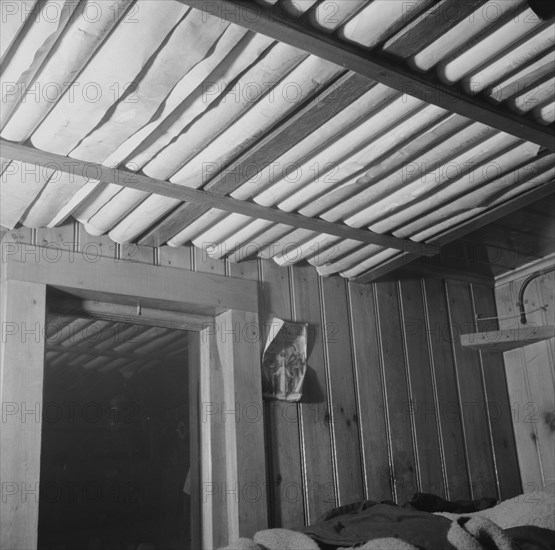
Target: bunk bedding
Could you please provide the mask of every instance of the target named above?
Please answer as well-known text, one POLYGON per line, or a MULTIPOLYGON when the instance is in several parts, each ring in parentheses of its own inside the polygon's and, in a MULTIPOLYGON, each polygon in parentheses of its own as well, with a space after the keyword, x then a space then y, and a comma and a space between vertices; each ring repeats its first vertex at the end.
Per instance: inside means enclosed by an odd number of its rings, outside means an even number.
POLYGON ((391 502, 380 502, 366 501, 334 509, 325 515, 316 523, 298 530, 270 529, 256 533, 253 539, 242 539, 229 546, 226 550, 324 550, 345 549, 370 550, 555 550, 555 485, 551 484, 540 491, 521 495, 497 504, 491 499, 451 502, 434 495, 419 493, 409 502, 400 507, 391 502))

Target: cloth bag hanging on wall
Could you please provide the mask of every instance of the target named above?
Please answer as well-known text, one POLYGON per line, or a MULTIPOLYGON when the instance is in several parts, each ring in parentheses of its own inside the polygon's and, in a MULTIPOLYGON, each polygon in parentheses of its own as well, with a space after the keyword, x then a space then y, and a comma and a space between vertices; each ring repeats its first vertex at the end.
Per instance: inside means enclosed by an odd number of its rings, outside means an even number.
POLYGON ((286 401, 299 401, 302 396, 302 388, 307 368, 307 324, 287 321, 277 318, 272 318, 269 324, 269 328, 263 355, 262 364, 263 397, 267 399, 274 399, 286 401))

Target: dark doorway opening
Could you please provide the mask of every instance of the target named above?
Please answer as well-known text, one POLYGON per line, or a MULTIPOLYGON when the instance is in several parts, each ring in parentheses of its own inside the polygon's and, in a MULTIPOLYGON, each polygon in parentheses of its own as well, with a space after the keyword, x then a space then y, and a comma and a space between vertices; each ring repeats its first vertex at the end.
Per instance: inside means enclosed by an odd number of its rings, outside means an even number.
POLYGON ((190 425, 196 421, 190 407, 188 350, 190 333, 174 328, 97 317, 74 311, 58 311, 54 306, 49 309, 46 326, 46 348, 43 401, 38 547, 45 550, 127 550, 146 549, 167 550, 191 548, 191 481, 189 472, 195 457, 191 456, 190 425))

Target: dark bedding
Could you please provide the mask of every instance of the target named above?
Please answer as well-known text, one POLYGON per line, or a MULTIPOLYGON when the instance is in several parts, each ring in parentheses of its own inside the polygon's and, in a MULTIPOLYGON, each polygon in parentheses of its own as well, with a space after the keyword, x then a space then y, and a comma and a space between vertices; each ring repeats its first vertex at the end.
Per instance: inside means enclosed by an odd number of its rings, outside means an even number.
POLYGON ((515 543, 516 550, 555 550, 555 531, 535 526, 519 526, 506 529, 505 532, 515 543))
MULTIPOLYGON (((429 512, 469 513, 482 510, 496 504, 494 499, 483 499, 476 501, 463 501, 451 502, 434 495, 419 493, 408 503, 403 506, 398 506, 391 502, 380 502, 366 501, 334 509, 321 518, 314 524, 299 530, 312 538, 324 550, 361 545, 370 540, 391 537, 398 538, 422 550, 456 550, 461 548, 461 536, 466 536, 468 517, 462 517, 456 522, 429 512)), ((498 531, 506 536, 503 541, 494 539, 489 532, 469 528, 467 532, 472 532, 468 540, 487 550, 495 550, 512 546, 516 550, 555 550, 555 532, 537 527, 525 526, 498 531)))
POLYGON ((399 538, 418 547, 439 550, 457 550, 447 540, 447 533, 451 525, 451 521, 444 517, 396 506, 391 504, 373 503, 365 503, 361 509, 339 514, 300 530, 312 538, 323 548, 327 549, 353 546, 362 544, 371 539, 391 537, 399 538))

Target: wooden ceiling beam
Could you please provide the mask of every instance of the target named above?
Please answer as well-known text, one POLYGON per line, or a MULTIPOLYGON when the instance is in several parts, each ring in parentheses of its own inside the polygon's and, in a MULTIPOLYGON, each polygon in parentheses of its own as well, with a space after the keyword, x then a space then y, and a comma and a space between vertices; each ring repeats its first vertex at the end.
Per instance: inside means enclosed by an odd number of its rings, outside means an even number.
POLYGON ((83 161, 39 150, 29 146, 10 142, 2 139, 0 143, 0 149, 3 157, 34 165, 56 170, 87 179, 92 178, 106 184, 114 184, 148 193, 193 203, 209 208, 214 208, 255 218, 264 219, 272 222, 361 242, 414 253, 420 255, 435 255, 440 251, 438 247, 380 234, 368 230, 353 228, 344 224, 327 222, 318 218, 311 218, 267 207, 202 190, 195 189, 124 170, 110 168, 97 163, 83 161))
POLYGON ((187 5, 303 50, 344 67, 397 90, 499 130, 555 151, 555 138, 551 127, 541 126, 528 117, 513 113, 503 106, 493 105, 481 97, 468 95, 457 86, 446 86, 430 71, 425 74, 417 73, 401 63, 373 51, 369 51, 320 32, 289 17, 279 9, 263 6, 244 0, 178 0, 187 5))
POLYGON ((183 331, 188 330, 203 330, 213 322, 210 316, 192 314, 145 307, 141 307, 139 315, 136 306, 94 300, 80 299, 70 296, 57 295, 52 301, 50 310, 58 315, 71 314, 79 316, 88 316, 116 323, 123 323, 133 325, 142 325, 172 329, 183 331))
MULTIPOLYGON (((431 239, 429 244, 435 244, 441 247, 489 224, 537 201, 545 198, 555 193, 555 179, 544 184, 523 194, 516 199, 500 205, 488 211, 481 215, 471 219, 450 230, 443 233, 431 239)), ((405 266, 418 258, 418 255, 409 252, 393 258, 357 277, 352 281, 358 283, 369 283, 405 266)))

